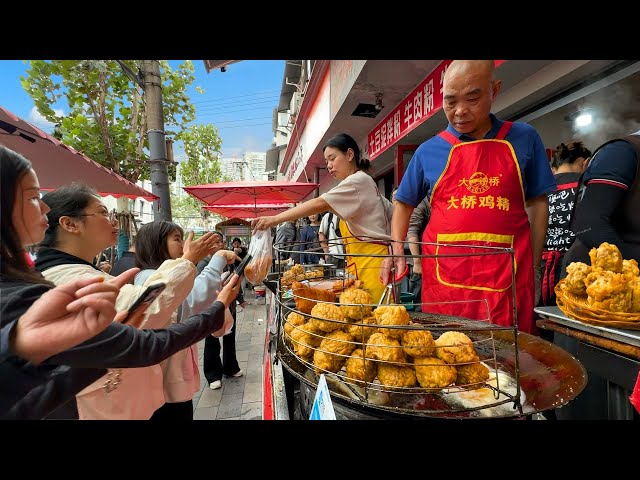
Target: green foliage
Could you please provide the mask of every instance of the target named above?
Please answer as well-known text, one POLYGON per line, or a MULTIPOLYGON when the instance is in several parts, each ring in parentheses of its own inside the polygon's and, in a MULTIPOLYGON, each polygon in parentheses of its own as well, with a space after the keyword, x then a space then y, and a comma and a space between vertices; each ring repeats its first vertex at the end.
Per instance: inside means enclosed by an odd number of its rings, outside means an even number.
MULTIPOLYGON (((133 182, 149 178, 146 114, 143 92, 139 85, 130 78, 115 60, 29 60, 26 78, 20 77, 22 86, 32 98, 37 109, 47 120, 56 124, 54 135, 68 145, 84 153, 94 160, 133 182), (67 102, 68 114, 63 117, 57 117, 53 109, 63 96, 67 102)), ((163 95, 163 108, 165 131, 169 138, 195 119, 195 109, 186 93, 187 88, 195 79, 192 61, 185 61, 174 72, 166 61, 160 61, 163 95)), ((131 72, 140 72, 142 60, 123 60, 131 72)))
MULTIPOLYGON (((180 133, 177 138, 183 142, 186 157, 179 165, 182 184, 188 186, 221 182, 222 174, 219 158, 221 154, 222 141, 219 136, 217 128, 211 124, 199 124, 191 126, 180 133)), ((198 211, 204 222, 213 214, 206 210, 202 209, 202 202, 189 195, 185 202, 198 211)))

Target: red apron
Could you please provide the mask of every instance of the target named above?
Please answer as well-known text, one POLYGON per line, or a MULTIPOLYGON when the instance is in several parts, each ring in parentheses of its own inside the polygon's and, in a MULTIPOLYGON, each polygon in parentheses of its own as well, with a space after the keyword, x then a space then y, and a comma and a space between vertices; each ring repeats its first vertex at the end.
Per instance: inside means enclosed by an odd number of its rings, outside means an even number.
POLYGON ((424 305, 422 310, 486 321, 503 326, 512 326, 514 320, 512 294, 512 259, 510 254, 488 255, 477 255, 478 249, 449 246, 458 245, 512 247, 515 253, 517 317, 518 329, 530 333, 538 333, 533 320, 534 284, 529 222, 525 207, 524 192, 519 164, 510 143, 504 139, 511 126, 511 122, 505 122, 495 138, 461 143, 452 133, 444 131, 439 135, 452 144, 447 165, 433 188, 431 197, 432 213, 422 241, 432 243, 422 245, 423 254, 477 254, 472 256, 423 258, 422 302, 459 302, 446 304, 424 305))

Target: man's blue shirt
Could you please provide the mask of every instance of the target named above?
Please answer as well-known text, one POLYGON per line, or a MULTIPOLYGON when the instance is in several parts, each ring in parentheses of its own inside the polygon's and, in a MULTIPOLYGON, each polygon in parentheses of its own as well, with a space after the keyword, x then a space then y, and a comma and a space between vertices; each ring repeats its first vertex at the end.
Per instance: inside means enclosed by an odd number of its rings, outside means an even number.
MULTIPOLYGON (((537 131, 531 125, 524 123, 514 122, 505 138, 512 146, 516 154, 523 180, 525 199, 536 197, 556 190, 556 183, 548 162, 544 145, 537 131)), ((431 195, 431 190, 446 166, 452 145, 441 137, 437 135, 420 145, 414 154, 403 177, 396 194, 397 199, 415 208, 425 196, 431 195)), ((491 113, 492 129, 485 135, 485 139, 494 139, 504 122, 499 120, 491 113)), ((446 130, 463 142, 475 140, 466 134, 460 134, 449 124, 446 130)))

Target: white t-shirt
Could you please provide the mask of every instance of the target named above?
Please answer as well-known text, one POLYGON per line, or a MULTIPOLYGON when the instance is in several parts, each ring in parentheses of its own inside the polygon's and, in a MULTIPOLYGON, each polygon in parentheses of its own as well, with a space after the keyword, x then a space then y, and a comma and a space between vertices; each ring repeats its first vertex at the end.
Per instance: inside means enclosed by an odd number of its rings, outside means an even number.
POLYGON ((341 238, 337 236, 336 231, 339 226, 340 217, 332 212, 328 212, 323 217, 320 224, 319 231, 320 232, 324 233, 327 238, 329 249, 329 253, 334 256, 344 255, 344 246, 341 238), (329 225, 329 220, 331 217, 331 225, 329 225))
MULTIPOLYGON (((353 235, 371 237, 378 240, 390 240, 391 216, 394 208, 391 202, 381 195, 372 177, 363 171, 357 171, 342 181, 332 189, 321 196, 329 205, 345 222, 353 235)), ((343 236, 347 236, 347 232, 341 232, 343 236)))

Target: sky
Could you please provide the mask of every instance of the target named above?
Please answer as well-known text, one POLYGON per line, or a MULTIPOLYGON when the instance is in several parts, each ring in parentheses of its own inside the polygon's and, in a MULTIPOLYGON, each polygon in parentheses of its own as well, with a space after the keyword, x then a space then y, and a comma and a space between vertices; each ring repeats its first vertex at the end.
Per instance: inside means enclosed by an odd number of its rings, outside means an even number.
MULTIPOLYGON (((285 64, 285 60, 244 60, 227 66, 225 73, 218 69, 206 74, 203 60, 192 60, 195 68, 195 80, 187 90, 192 102, 196 108, 196 123, 212 123, 218 128, 222 143, 222 157, 227 158, 235 155, 239 157, 246 151, 266 152, 271 146, 273 137, 272 124, 272 111, 278 104, 285 64), (203 95, 195 91, 198 86, 204 90, 203 95)), ((20 76, 25 76, 27 65, 21 60, 0 60, 0 105, 25 120, 35 125, 48 133, 52 132, 52 126, 38 113, 30 96, 25 92, 20 83, 20 76)), ((175 159, 179 161, 181 157, 181 148, 176 144, 174 151, 175 159)), ((184 61, 171 59, 170 64, 173 70, 184 61)), ((64 101, 54 108, 66 114, 64 101)))

